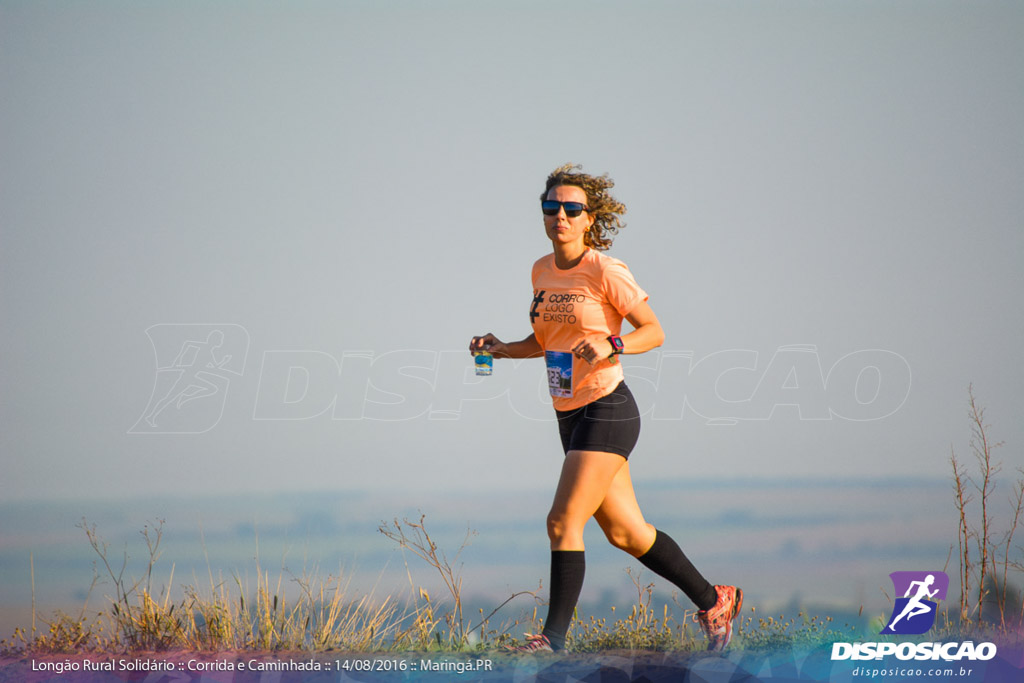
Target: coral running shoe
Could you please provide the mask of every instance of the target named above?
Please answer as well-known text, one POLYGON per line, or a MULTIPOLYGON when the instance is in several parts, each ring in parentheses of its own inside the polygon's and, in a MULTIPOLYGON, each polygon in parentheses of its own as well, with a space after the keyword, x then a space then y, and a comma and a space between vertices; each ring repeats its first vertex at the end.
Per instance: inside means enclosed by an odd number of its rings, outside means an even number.
POLYGON ((548 638, 543 635, 531 635, 533 634, 525 634, 527 640, 526 644, 519 646, 510 646, 505 649, 511 653, 525 653, 529 654, 538 653, 553 653, 554 651, 548 638))
POLYGON ((711 609, 697 612, 694 618, 700 625, 709 642, 707 650, 718 652, 724 650, 731 640, 732 636, 732 622, 741 610, 743 597, 742 590, 734 586, 719 586, 714 586, 717 596, 717 602, 711 609))

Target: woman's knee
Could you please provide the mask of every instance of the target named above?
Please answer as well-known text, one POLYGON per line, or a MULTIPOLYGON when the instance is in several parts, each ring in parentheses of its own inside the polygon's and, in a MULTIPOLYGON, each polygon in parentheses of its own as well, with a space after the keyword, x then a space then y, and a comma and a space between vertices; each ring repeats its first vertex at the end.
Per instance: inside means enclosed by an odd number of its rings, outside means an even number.
POLYGON ((546 522, 548 536, 551 541, 556 541, 560 539, 564 536, 566 527, 564 515, 552 509, 548 514, 546 522))
POLYGON ((608 541, 612 546, 621 550, 628 551, 633 541, 633 537, 626 528, 620 527, 616 527, 605 530, 605 535, 608 541))
POLYGON ((605 535, 610 544, 616 548, 622 550, 635 556, 642 554, 647 550, 649 545, 647 536, 649 535, 646 528, 642 529, 624 525, 614 525, 604 529, 605 535))
POLYGON ((577 535, 581 534, 585 520, 582 524, 563 511, 552 509, 549 513, 547 519, 547 528, 548 536, 551 541, 557 541, 562 539, 569 535, 575 534, 577 535))

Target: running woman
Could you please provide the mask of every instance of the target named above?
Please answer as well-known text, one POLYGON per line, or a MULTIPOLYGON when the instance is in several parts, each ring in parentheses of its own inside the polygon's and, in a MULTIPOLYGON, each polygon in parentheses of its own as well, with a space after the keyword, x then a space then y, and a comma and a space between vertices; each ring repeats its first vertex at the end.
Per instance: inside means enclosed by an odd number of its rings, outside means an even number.
POLYGON ((519 652, 561 651, 585 577, 583 530, 590 517, 595 518, 610 542, 680 588, 699 609, 695 617, 709 641, 708 650, 721 651, 732 637, 732 622, 742 606, 742 591, 734 586, 712 585, 701 575, 670 536, 645 521, 633 490, 628 459, 640 433, 640 414, 626 383, 618 355, 643 353, 661 345, 665 336, 645 294, 623 262, 603 254, 622 224, 625 207, 608 193, 615 183, 606 175, 596 177, 583 173, 578 165, 566 164, 549 175, 541 201, 545 230, 553 251, 535 262, 532 272, 533 295, 529 316, 534 332, 521 341, 504 343, 491 333, 471 338, 470 351, 488 350, 497 358, 545 357, 549 387, 565 457, 547 523, 551 552, 550 601, 542 634, 530 636, 519 652), (623 318, 634 330, 620 337, 623 318))

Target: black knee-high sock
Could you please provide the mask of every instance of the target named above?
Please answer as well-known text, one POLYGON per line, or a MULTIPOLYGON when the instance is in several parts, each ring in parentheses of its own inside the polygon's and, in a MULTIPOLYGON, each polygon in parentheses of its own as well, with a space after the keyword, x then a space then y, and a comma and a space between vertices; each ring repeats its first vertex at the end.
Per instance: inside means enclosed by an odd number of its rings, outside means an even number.
POLYGON ((584 551, 551 551, 551 573, 549 609, 543 633, 549 640, 553 649, 558 650, 564 648, 566 634, 584 581, 585 569, 584 551))
POLYGON ((705 579, 688 559, 674 540, 667 534, 656 529, 656 537, 653 546, 643 555, 637 558, 642 564, 679 587, 700 610, 707 610, 714 606, 717 600, 717 594, 713 586, 705 579))

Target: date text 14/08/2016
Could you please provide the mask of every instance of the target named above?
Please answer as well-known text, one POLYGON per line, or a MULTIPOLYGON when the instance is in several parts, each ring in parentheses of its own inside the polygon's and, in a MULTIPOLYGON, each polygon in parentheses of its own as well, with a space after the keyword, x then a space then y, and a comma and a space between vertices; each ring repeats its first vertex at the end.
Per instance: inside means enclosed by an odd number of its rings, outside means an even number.
POLYGON ((374 672, 397 671, 422 671, 455 673, 459 674, 493 670, 493 662, 489 659, 476 659, 464 661, 422 659, 418 661, 410 661, 402 659, 352 659, 352 660, 335 660, 336 667, 340 671, 361 671, 374 672))

